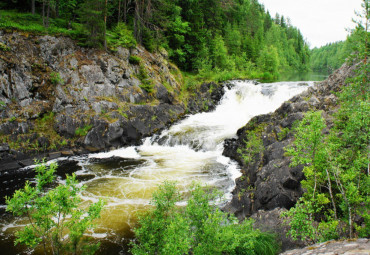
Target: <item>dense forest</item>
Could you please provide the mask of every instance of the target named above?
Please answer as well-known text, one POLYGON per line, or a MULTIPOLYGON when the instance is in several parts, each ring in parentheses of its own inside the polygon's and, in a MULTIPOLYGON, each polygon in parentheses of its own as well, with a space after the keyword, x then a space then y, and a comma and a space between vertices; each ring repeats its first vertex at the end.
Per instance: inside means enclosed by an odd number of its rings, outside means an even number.
POLYGON ((334 70, 338 69, 345 61, 351 52, 351 47, 347 41, 338 41, 340 42, 331 43, 319 48, 313 48, 311 56, 311 67, 313 71, 324 72, 330 73, 334 70))
POLYGON ((91 47, 100 47, 112 50, 119 45, 130 47, 137 43, 144 46, 148 51, 156 51, 163 48, 167 50, 171 59, 184 71, 193 72, 205 72, 222 70, 247 72, 253 70, 258 70, 260 76, 272 77, 277 75, 279 71, 295 70, 304 71, 309 69, 310 51, 299 29, 293 26, 288 18, 281 16, 272 17, 257 0, 108 0, 17 0, 2 4, 1 8, 9 11, 3 11, 0 27, 36 30, 57 34, 67 34, 80 41, 80 44, 91 47), (30 20, 39 24, 43 28, 29 27, 30 20))

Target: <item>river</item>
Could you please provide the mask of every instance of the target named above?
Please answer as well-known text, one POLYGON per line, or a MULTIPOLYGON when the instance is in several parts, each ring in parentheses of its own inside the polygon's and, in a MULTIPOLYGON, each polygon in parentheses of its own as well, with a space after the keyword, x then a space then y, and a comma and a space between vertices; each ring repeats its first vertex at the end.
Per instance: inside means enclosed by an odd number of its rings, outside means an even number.
MULTIPOLYGON (((225 93, 221 101, 214 111, 206 113, 201 113, 189 116, 161 133, 145 139, 141 146, 128 147, 104 153, 99 153, 82 156, 58 159, 61 166, 58 171, 59 181, 63 183, 63 177, 65 173, 75 172, 78 178, 87 188, 82 195, 85 202, 96 201, 100 198, 106 199, 107 203, 97 227, 92 235, 103 243, 99 254, 127 254, 127 243, 132 237, 131 230, 135 223, 135 217, 136 213, 148 207, 152 192, 165 180, 171 180, 176 181, 181 191, 185 192, 191 183, 195 181, 217 188, 225 194, 225 201, 231 198, 231 192, 235 185, 235 180, 240 174, 237 164, 226 157, 222 156, 224 140, 235 136, 237 130, 244 125, 254 116, 267 113, 275 110, 285 101, 308 88, 314 82, 281 82, 260 84, 256 85, 250 81, 232 81, 225 88, 225 93)), ((0 220, 0 250, 8 252, 1 254, 26 254, 24 247, 13 247, 13 233, 20 225, 24 224, 24 220, 2 213, 0 220)))

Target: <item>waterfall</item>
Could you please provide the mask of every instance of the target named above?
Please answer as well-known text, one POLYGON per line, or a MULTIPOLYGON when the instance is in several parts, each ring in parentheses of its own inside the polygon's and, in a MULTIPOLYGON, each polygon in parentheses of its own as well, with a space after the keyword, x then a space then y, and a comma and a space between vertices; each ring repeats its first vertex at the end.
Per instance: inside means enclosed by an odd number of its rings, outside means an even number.
MULTIPOLYGON (((240 170, 235 162, 222 155, 224 140, 235 136, 238 129, 245 125, 252 117, 274 111, 285 101, 304 90, 314 83, 282 82, 256 85, 252 82, 246 81, 232 81, 229 86, 225 86, 225 93, 221 101, 214 111, 206 113, 201 113, 189 116, 161 133, 145 139, 141 146, 134 146, 103 153, 97 153, 81 157, 74 157, 67 160, 76 161, 79 168, 76 174, 81 183, 87 187, 82 196, 85 201, 96 201, 100 198, 107 200, 107 205, 98 224, 99 226, 92 235, 109 243, 122 243, 122 238, 128 237, 135 220, 136 212, 147 208, 153 191, 165 180, 176 181, 181 192, 185 192, 194 180, 221 190, 225 195, 224 199, 228 200, 235 185, 235 179, 240 176, 240 170)), ((16 228, 16 222, 0 222, 1 236, 16 228)))

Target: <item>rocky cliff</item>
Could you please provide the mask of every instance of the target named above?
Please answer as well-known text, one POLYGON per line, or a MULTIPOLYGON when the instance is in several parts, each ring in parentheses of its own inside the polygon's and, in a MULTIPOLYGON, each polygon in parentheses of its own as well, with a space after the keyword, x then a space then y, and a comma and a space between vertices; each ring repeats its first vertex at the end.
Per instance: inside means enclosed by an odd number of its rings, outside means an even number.
POLYGON ((169 60, 166 52, 151 53, 140 47, 128 49, 119 47, 115 53, 80 47, 71 39, 63 37, 40 36, 26 33, 0 31, 0 169, 14 169, 31 163, 34 156, 53 158, 60 156, 103 150, 139 143, 142 138, 157 132, 189 112, 211 109, 222 95, 222 86, 218 84, 204 84, 187 99, 183 94, 181 72, 169 60))
POLYGON ((253 217, 256 221, 256 225, 264 230, 269 230, 279 233, 284 249, 292 248, 303 243, 293 243, 285 237, 285 229, 279 216, 281 212, 294 206, 303 193, 300 183, 304 177, 303 166, 290 167, 290 158, 285 155, 285 148, 292 143, 294 136, 292 129, 294 123, 302 119, 306 111, 322 110, 328 128, 332 127, 332 116, 338 107, 335 92, 340 91, 346 79, 354 74, 354 66, 344 65, 323 82, 318 83, 303 93, 294 97, 280 106, 275 112, 264 115, 256 116, 237 132, 237 138, 225 141, 224 155, 236 160, 240 164, 242 171, 242 176, 236 180, 236 187, 233 192, 232 201, 223 209, 235 214, 241 221, 246 217, 253 217), (253 146, 257 138, 263 146, 253 146), (246 153, 250 157, 245 157, 246 153))

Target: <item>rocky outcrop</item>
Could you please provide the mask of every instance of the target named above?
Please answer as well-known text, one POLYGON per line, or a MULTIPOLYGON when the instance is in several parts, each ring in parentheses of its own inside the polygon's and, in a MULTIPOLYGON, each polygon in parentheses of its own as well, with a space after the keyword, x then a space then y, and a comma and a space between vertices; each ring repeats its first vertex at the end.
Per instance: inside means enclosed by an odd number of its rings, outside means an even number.
MULTIPOLYGON (((242 176, 236 180, 236 186, 233 192, 233 197, 230 203, 226 205, 225 210, 235 214, 241 220, 252 215, 256 218, 260 217, 262 222, 271 217, 273 222, 280 222, 279 215, 271 211, 278 208, 290 209, 294 205, 303 193, 300 182, 304 179, 303 166, 290 167, 290 158, 285 155, 285 148, 292 143, 294 136, 291 130, 295 122, 301 120, 306 112, 312 110, 323 110, 322 114, 329 129, 332 125, 332 114, 337 110, 337 99, 335 95, 345 83, 346 79, 354 73, 354 67, 344 65, 326 80, 311 87, 305 92, 296 96, 284 103, 275 112, 254 117, 249 123, 237 131, 237 138, 225 141, 224 155, 236 160, 241 165, 242 176), (245 161, 245 146, 252 137, 257 137, 263 144, 263 149, 250 154, 249 160, 245 161)), ((284 249, 300 245, 289 240, 282 240, 284 249)), ((273 228, 269 229, 278 232, 280 236, 285 236, 284 229, 273 228)))
POLYGON ((288 251, 280 254, 285 255, 314 255, 318 254, 335 255, 366 255, 370 254, 370 240, 363 238, 361 239, 352 240, 334 241, 330 241, 313 245, 302 249, 297 249, 288 251))
POLYGON ((140 143, 143 137, 152 135, 180 118, 188 112, 195 112, 212 108, 223 93, 222 85, 210 83, 204 84, 185 101, 181 95, 182 77, 177 67, 170 63, 166 51, 151 53, 139 46, 131 49, 118 48, 116 52, 108 52, 80 47, 71 38, 34 35, 20 32, 0 32, 0 42, 6 46, 0 53, 0 164, 3 169, 14 168, 19 160, 39 154, 50 157, 50 152, 68 151, 74 153, 83 153, 102 150, 140 143), (137 61, 129 61, 134 55, 137 61))

